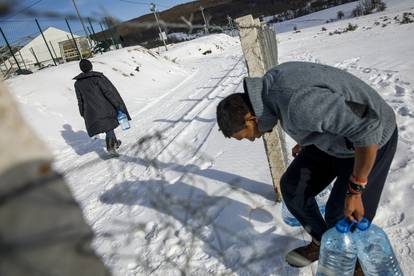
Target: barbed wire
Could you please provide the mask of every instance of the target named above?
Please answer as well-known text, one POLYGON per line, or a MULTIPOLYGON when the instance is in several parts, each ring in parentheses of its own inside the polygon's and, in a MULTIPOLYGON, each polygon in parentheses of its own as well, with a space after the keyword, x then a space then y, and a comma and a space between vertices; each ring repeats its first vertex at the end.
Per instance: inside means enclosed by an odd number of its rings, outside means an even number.
MULTIPOLYGON (((202 252, 211 256, 226 268, 219 273, 224 275, 242 271, 249 275, 262 275, 253 265, 271 259, 279 259, 283 254, 281 247, 258 248, 250 234, 237 231, 221 221, 216 221, 216 215, 233 204, 240 204, 230 198, 236 192, 241 195, 243 204, 260 205, 250 192, 242 187, 240 178, 234 175, 228 180, 224 180, 226 185, 208 193, 199 187, 208 186, 208 182, 200 179, 200 168, 196 165, 181 165, 174 152, 170 151, 171 136, 168 131, 172 128, 167 127, 143 137, 128 149, 129 156, 120 157, 120 162, 134 162, 145 167, 143 172, 132 180, 117 184, 97 197, 101 203, 109 205, 121 204, 128 206, 141 206, 155 211, 157 223, 143 222, 136 222, 133 215, 107 222, 117 226, 117 229, 108 229, 98 232, 97 238, 111 245, 109 250, 103 252, 105 261, 110 264, 117 259, 136 261, 137 273, 148 275, 162 269, 172 269, 183 275, 187 275, 201 267, 194 267, 194 258, 202 252), (171 184, 164 173, 169 167, 180 173, 180 177, 171 184), (125 253, 120 240, 127 244, 139 244, 139 252, 125 253), (232 244, 250 250, 249 256, 239 256, 236 251, 232 251, 232 244), (174 246, 180 248, 179 252, 173 252, 167 249, 174 246), (174 190, 185 190, 185 195, 177 194, 174 190), (159 159, 161 155, 167 156, 168 162, 159 159)), ((51 243, 59 243, 71 238, 70 232, 56 238, 49 232, 27 237, 18 242, 0 243, 0 247, 12 250, 23 250, 33 246, 37 247, 51 243)), ((180 17, 181 22, 168 22, 161 20, 160 24, 165 28, 186 29, 190 33, 198 29, 205 29, 204 24, 194 24, 194 16, 188 18, 180 17)), ((23 11, 27 16, 40 17, 51 20, 66 19, 78 20, 77 15, 52 12, 41 12, 28 9, 23 11)), ((102 161, 99 157, 75 166, 63 170, 67 177, 74 173, 78 174, 102 161)), ((200 162, 208 162, 211 158, 200 152, 200 147, 185 144, 176 146, 183 152, 187 151, 192 155, 197 155, 200 162)), ((122 26, 148 29, 156 27, 156 22, 130 22, 122 22, 122 26)), ((23 189, 17 192, 0 195, 0 205, 14 198, 21 197, 31 189, 23 189)), ((216 87, 212 86, 212 92, 225 78, 229 78, 234 69, 244 58, 240 58, 233 68, 229 69, 217 83, 216 87)), ((49 195, 51 204, 62 207, 65 202, 52 193, 49 195)), ((36 183, 34 188, 53 183, 56 179, 43 179, 41 183, 36 183)), ((118 20, 105 14, 105 18, 112 18, 113 28, 120 25, 118 20)), ((62 232, 61 227, 50 230, 52 234, 62 232)), ((255 24, 251 26, 239 26, 239 28, 261 28, 255 24)), ((225 30, 223 26, 210 25, 208 20, 209 27, 225 30)), ((91 18, 92 22, 99 23, 103 18, 91 18)), ((235 75, 241 83, 243 75, 235 75)), ((247 221, 247 228, 253 228, 247 221)), ((11 251, 1 251, 0 255, 11 251)), ((74 228, 67 224, 66 229, 74 228)), ((242 214, 235 214, 236 219, 242 214)), ((241 216, 239 221, 245 223, 241 216)), ((288 242, 295 242, 294 238, 288 242)), ((81 250, 78 254, 85 254, 81 250)))

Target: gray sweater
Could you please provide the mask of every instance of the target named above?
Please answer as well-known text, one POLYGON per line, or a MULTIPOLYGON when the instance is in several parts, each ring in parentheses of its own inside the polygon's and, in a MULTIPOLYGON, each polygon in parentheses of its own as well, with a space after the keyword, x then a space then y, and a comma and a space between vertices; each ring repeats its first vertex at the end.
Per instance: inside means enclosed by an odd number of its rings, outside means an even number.
POLYGON ((253 106, 254 111, 259 120, 258 127, 260 131, 271 131, 279 120, 282 127, 286 133, 302 146, 315 145, 321 150, 331 155, 341 158, 354 157, 354 147, 361 147, 376 143, 380 148, 388 142, 396 127, 396 122, 393 110, 375 90, 356 77, 342 70, 329 66, 305 62, 287 62, 272 69, 262 78, 245 78, 245 87, 253 106))

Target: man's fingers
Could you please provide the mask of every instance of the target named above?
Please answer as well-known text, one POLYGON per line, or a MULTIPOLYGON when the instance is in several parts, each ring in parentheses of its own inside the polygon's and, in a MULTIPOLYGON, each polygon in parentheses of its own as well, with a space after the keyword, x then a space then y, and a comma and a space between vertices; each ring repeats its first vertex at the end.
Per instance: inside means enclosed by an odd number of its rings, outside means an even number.
POLYGON ((355 212, 354 215, 358 222, 361 221, 364 216, 364 213, 362 212, 355 212))
POLYGON ((350 210, 345 209, 344 211, 344 215, 348 220, 353 222, 357 222, 354 216, 353 217, 353 212, 350 210))
POLYGON ((301 150, 301 147, 298 145, 297 145, 293 147, 292 150, 292 155, 293 157, 297 157, 299 154, 301 150))

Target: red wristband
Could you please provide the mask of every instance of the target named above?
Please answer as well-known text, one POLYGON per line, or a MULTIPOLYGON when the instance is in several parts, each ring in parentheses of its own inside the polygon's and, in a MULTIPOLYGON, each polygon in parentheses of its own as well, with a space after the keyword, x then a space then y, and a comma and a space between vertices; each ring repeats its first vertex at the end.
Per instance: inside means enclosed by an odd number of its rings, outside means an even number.
POLYGON ((368 179, 366 178, 360 178, 353 175, 351 175, 351 181, 356 184, 361 185, 366 185, 368 183, 368 179))

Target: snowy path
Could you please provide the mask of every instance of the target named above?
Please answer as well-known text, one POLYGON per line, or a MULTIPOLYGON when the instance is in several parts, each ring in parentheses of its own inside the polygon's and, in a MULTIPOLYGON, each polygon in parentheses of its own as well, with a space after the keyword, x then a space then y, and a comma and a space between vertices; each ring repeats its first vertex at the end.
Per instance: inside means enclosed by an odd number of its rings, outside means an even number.
POLYGON ((23 114, 54 151, 56 158, 55 167, 64 174, 71 189, 82 206, 85 216, 96 234, 94 246, 115 275, 179 275, 181 270, 192 275, 287 275, 311 275, 310 268, 300 270, 291 268, 284 262, 284 252, 303 243, 303 230, 290 228, 281 221, 279 206, 274 204, 274 193, 262 142, 242 142, 224 138, 216 124, 216 107, 219 101, 228 94, 242 91, 242 81, 246 71, 238 39, 222 35, 211 36, 173 46, 169 52, 157 55, 139 47, 131 47, 97 56, 92 61, 97 70, 105 73, 119 89, 125 100, 133 119, 131 129, 126 132, 116 131, 122 142, 119 159, 108 159, 104 147, 104 137, 90 139, 85 132, 82 119, 78 113, 72 80, 67 76, 75 76, 78 71, 76 62, 10 80, 9 84, 22 108, 23 114), (205 57, 202 53, 209 50, 213 52, 205 57), (139 62, 140 72, 136 73, 135 68, 139 62))
MULTIPOLYGON (((192 69, 190 74, 177 86, 139 110, 132 111, 133 121, 132 129, 119 137, 123 141, 120 158, 106 160, 102 146, 103 140, 94 141, 91 145, 98 154, 79 155, 71 149, 60 152, 56 166, 65 173, 74 193, 83 206, 85 214, 98 236, 95 246, 114 270, 115 275, 126 275, 145 274, 153 270, 158 275, 175 271, 175 267, 164 263, 172 253, 177 267, 185 267, 185 256, 192 257, 192 268, 186 268, 203 274, 228 273, 232 270, 240 268, 243 262, 236 249, 241 245, 227 234, 236 231, 237 225, 223 223, 236 206, 244 206, 226 198, 232 190, 227 187, 229 183, 240 181, 233 175, 234 180, 219 179, 221 175, 231 175, 222 171, 220 176, 212 167, 215 159, 220 153, 213 157, 208 156, 209 151, 201 150, 207 143, 213 130, 216 132, 215 110, 219 100, 230 93, 241 90, 242 80, 246 73, 242 54, 232 55, 227 54, 211 58, 193 60, 186 66, 192 69), (206 177, 222 183, 222 188, 212 191, 207 195, 208 188, 198 188, 195 182, 207 185, 206 177), (184 241, 195 252, 195 256, 188 255, 178 244, 184 241), (180 202, 198 206, 185 210, 175 210, 183 207, 170 197, 175 197, 180 202), (164 237, 161 244, 172 244, 173 248, 164 252, 159 248, 160 236, 164 237), (190 245, 188 240, 193 240, 192 235, 196 237, 198 245, 190 245), (171 233, 174 229, 186 237, 181 237, 171 233), (207 213, 199 216, 192 214, 201 210, 207 213), (150 198, 159 203, 162 202, 169 206, 158 206, 150 198), (205 242, 208 250, 202 250, 201 241, 205 242), (221 252, 228 252, 227 257, 220 256, 221 252), (143 266, 144 260, 149 262, 147 267, 143 266), (169 218, 165 218, 164 214, 172 213, 169 218), (212 266, 206 272, 205 266, 212 266), (217 175, 209 175, 210 170, 217 175)), ((267 211, 263 211, 268 224, 273 224, 267 211)), ((268 184, 267 197, 271 199, 271 186, 268 184)), ((266 200, 269 208, 274 208, 273 204, 266 200)), ((247 266, 254 262, 250 260, 247 266)), ((257 212, 262 212, 259 207, 257 212)))
MULTIPOLYGON (((246 73, 238 40, 224 35, 211 35, 172 46, 169 52, 158 55, 140 47, 130 47, 95 57, 93 61, 96 70, 104 72, 119 89, 126 102, 133 119, 131 128, 128 132, 116 131, 122 142, 119 159, 106 159, 103 137, 91 140, 84 130, 84 124, 78 113, 71 77, 80 72, 76 63, 68 63, 55 68, 49 68, 27 76, 21 76, 7 81, 28 121, 49 145, 56 155, 55 167, 65 174, 68 183, 83 208, 84 214, 96 233, 95 247, 116 276, 149 275, 313 275, 316 264, 309 268, 297 269, 289 267, 284 260, 283 253, 305 243, 303 239, 309 239, 302 229, 288 227, 281 221, 279 206, 274 203, 274 194, 262 141, 254 142, 225 139, 218 129, 215 118, 216 106, 220 99, 233 92, 242 92, 242 80, 246 73), (211 55, 202 55, 210 49, 211 55)), ((413 36, 414 24, 399 25, 395 19, 404 12, 414 10, 414 0, 386 0, 389 11, 304 29, 299 33, 289 32, 278 34, 280 62, 300 60, 324 63, 349 71, 373 86, 395 110, 399 128, 399 145, 374 223, 380 225, 388 233, 404 272, 409 276, 414 267, 414 213, 410 211, 414 190, 413 182, 414 160, 414 57, 413 36), (332 31, 345 28, 349 22, 359 26, 355 31, 337 35, 328 35, 332 31), (382 25, 375 22, 387 22, 382 25)), ((323 12, 334 18, 338 9, 343 9, 349 13, 350 4, 323 12)))

